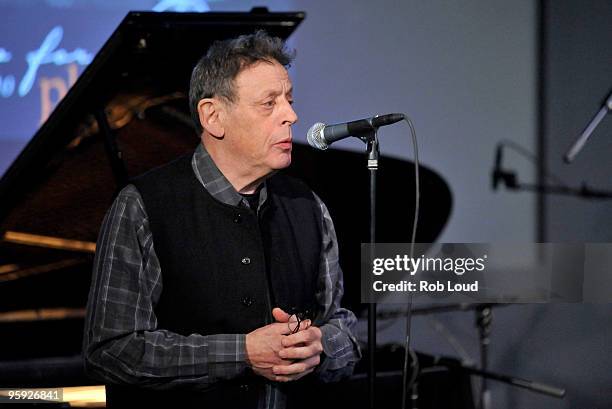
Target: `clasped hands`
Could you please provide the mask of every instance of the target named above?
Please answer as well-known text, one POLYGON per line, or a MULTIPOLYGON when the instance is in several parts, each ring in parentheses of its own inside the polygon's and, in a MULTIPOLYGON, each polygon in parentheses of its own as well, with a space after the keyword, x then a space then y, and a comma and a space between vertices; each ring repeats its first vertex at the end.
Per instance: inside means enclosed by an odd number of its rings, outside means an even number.
POLYGON ((297 321, 291 321, 291 316, 280 308, 274 308, 272 314, 276 322, 256 329, 246 335, 246 342, 247 360, 253 371, 257 374, 273 381, 283 382, 294 381, 312 372, 320 362, 320 356, 323 350, 321 340, 322 333, 318 327, 312 326, 310 320, 301 321, 298 332, 293 333, 292 329, 297 325, 297 321))

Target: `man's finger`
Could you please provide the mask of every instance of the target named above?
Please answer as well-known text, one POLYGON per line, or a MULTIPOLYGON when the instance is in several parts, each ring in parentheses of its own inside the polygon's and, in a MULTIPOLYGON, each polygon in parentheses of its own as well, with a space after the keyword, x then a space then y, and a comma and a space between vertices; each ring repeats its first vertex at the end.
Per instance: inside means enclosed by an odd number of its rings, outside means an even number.
POLYGON ((312 321, 309 319, 307 319, 300 322, 300 331, 308 329, 312 324, 312 321))
MULTIPOLYGON (((276 333, 280 335, 290 335, 293 333, 291 329, 291 327, 289 323, 285 323, 275 322, 277 323, 267 324, 272 328, 273 328, 276 333)), ((281 341, 281 346, 282 344, 282 339, 281 341)), ((285 338, 284 336, 283 339, 285 338)))
POLYGON ((300 331, 296 333, 288 335, 281 340, 281 345, 286 348, 310 342, 312 335, 309 333, 309 329, 304 331, 300 331))
POLYGON ((295 315, 292 315, 288 324, 289 328, 291 329, 291 333, 295 333, 306 330, 307 329, 311 326, 311 320, 306 319, 308 320, 298 321, 295 317, 295 315))
POLYGON ((314 367, 303 372, 298 374, 286 376, 275 376, 275 381, 280 382, 288 382, 297 380, 309 374, 314 371, 314 367))
POLYGON ((250 367, 254 369, 256 368, 262 370, 269 370, 271 373, 274 366, 285 366, 293 364, 296 361, 292 360, 278 359, 272 362, 260 363, 253 365, 250 367))
POLYGON ((286 313, 285 311, 278 307, 277 307, 272 310, 272 314, 274 318, 277 322, 285 323, 289 322, 290 314, 286 313))
POLYGON ((315 355, 319 355, 323 350, 322 346, 320 342, 314 342, 302 347, 293 347, 285 348, 279 351, 278 354, 280 358, 288 360, 293 359, 306 359, 311 357, 315 355))
POLYGON ((320 357, 318 354, 307 359, 301 360, 294 363, 290 365, 276 365, 272 368, 274 375, 289 375, 298 374, 307 371, 312 368, 316 367, 320 362, 320 357))
POLYGON ((282 346, 286 348, 299 345, 299 344, 306 343, 306 344, 321 338, 321 330, 317 327, 312 326, 307 329, 284 337, 281 341, 282 346))

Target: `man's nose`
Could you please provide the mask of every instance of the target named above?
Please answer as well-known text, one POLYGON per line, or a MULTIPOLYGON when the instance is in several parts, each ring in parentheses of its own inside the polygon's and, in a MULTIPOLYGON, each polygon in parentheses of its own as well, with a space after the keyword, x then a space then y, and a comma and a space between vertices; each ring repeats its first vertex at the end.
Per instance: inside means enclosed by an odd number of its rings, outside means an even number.
POLYGON ((287 124, 291 125, 295 124, 298 120, 298 117, 291 104, 287 101, 285 101, 286 107, 284 114, 283 113, 284 117, 283 124, 287 124))

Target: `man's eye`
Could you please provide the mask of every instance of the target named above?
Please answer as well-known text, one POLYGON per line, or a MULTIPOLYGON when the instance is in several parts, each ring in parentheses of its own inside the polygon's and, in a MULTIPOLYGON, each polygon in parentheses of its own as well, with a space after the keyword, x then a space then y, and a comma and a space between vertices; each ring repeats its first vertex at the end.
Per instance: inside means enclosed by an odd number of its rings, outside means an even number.
POLYGON ((269 107, 270 107, 274 106, 275 102, 276 101, 270 100, 272 101, 268 101, 264 102, 264 106, 269 107))

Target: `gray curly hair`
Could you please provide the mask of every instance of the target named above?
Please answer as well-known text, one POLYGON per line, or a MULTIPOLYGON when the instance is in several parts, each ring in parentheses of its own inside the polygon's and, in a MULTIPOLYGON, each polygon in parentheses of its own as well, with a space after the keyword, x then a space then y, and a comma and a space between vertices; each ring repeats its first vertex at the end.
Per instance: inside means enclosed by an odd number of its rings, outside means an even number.
POLYGON ((295 51, 287 49, 282 39, 269 36, 264 30, 259 30, 249 35, 242 35, 236 38, 214 42, 193 69, 190 82, 189 101, 192 119, 199 135, 203 131, 199 118, 197 107, 200 100, 205 98, 220 97, 231 103, 235 102, 234 80, 240 71, 260 61, 273 62, 275 61, 288 68, 295 57, 295 51))

